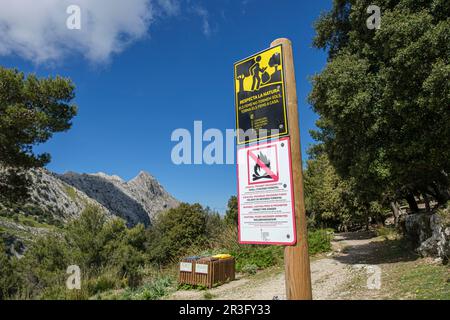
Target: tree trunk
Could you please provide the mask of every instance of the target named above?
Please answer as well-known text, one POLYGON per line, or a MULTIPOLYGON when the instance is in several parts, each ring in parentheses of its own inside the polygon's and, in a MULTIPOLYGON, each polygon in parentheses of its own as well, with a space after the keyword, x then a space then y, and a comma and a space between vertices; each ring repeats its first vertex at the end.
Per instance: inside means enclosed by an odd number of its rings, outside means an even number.
POLYGON ((395 201, 391 201, 390 203, 391 209, 393 213, 394 217, 394 222, 396 229, 398 226, 400 216, 402 213, 400 208, 397 202, 395 201))
POLYGON ((406 197, 406 199, 410 208, 411 212, 418 212, 419 210, 417 203, 413 194, 414 193, 408 193, 406 197))

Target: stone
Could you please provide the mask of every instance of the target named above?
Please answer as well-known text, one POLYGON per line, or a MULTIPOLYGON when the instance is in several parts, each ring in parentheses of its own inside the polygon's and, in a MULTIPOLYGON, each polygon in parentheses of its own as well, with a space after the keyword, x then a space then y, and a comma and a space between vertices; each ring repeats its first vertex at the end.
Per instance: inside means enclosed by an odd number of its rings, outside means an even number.
POLYGON ((435 257, 442 260, 443 263, 447 263, 450 255, 450 229, 442 217, 449 214, 448 208, 447 211, 443 210, 443 211, 431 214, 426 213, 424 214, 407 215, 405 223, 407 237, 415 243, 416 251, 423 257, 435 257))

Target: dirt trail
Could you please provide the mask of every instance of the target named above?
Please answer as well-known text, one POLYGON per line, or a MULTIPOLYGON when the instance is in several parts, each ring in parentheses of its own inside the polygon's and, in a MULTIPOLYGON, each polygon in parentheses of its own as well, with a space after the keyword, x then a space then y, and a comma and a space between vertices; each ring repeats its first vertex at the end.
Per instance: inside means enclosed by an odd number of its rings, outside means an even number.
MULTIPOLYGON (((373 263, 372 259, 376 255, 378 239, 370 232, 359 232, 357 233, 344 233, 336 235, 332 243, 333 247, 333 251, 325 256, 320 258, 312 259, 311 266, 311 270, 313 293, 313 299, 348 299, 350 293, 345 287, 355 276, 355 270, 354 265, 362 264, 373 263)), ((275 298, 280 299, 285 299, 285 285, 284 273, 282 268, 275 268, 263 271, 251 277, 242 277, 242 275, 238 275, 237 280, 208 291, 214 299, 231 300, 270 300, 275 298)), ((197 291, 178 291, 172 295, 167 299, 175 299, 198 300, 204 299, 205 292, 197 291)))

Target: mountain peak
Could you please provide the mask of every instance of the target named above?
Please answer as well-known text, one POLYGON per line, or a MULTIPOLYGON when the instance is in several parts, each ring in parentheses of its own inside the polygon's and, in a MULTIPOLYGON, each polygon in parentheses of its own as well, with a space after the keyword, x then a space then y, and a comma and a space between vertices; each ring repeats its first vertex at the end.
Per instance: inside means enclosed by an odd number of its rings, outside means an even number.
POLYGON ((154 177, 145 171, 140 171, 136 177, 129 181, 125 181, 116 175, 111 175, 101 172, 93 174, 87 174, 67 173, 58 177, 69 185, 81 191, 94 200, 102 205, 113 214, 115 214, 127 220, 130 225, 141 223, 148 225, 157 213, 168 208, 172 208, 178 206, 178 201, 169 194, 164 189, 154 177))
POLYGON ((153 176, 149 173, 146 171, 140 171, 138 175, 138 177, 148 177, 153 178, 153 176))
POLYGON ((138 175, 129 181, 130 182, 153 182, 157 181, 155 177, 154 177, 149 173, 146 171, 140 171, 138 175))

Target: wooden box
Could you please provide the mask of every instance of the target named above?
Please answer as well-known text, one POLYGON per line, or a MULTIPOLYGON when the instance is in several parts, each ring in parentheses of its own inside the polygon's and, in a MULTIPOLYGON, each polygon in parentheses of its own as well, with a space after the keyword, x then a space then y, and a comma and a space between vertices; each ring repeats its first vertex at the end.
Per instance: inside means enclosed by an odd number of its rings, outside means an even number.
POLYGON ((179 284, 185 284, 203 286, 211 289, 216 284, 221 284, 235 279, 235 261, 233 257, 225 259, 203 258, 195 260, 190 259, 188 260, 184 259, 180 262, 179 275, 179 284))

